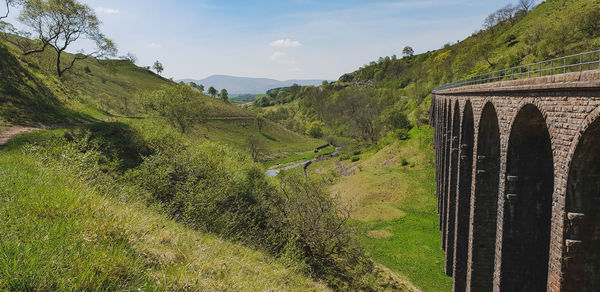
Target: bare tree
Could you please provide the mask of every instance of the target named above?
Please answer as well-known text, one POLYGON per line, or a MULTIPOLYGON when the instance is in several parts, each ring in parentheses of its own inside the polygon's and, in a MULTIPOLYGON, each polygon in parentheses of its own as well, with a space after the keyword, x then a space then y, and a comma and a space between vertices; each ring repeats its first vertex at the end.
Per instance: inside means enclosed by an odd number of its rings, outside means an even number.
POLYGON ((518 6, 523 9, 523 10, 528 11, 532 8, 535 1, 533 0, 519 0, 518 6))
POLYGON ((113 42, 105 37, 100 31, 100 22, 94 12, 90 7, 75 0, 27 0, 19 18, 20 21, 31 28, 38 37, 42 44, 41 48, 31 50, 24 52, 24 55, 43 52, 49 47, 53 48, 57 54, 56 68, 58 76, 62 76, 62 74, 71 69, 77 61, 92 57, 99 58, 116 55, 117 49, 113 42), (72 58, 66 67, 61 67, 62 55, 70 44, 80 39, 88 39, 96 42, 96 47, 95 51, 88 53, 82 50, 72 58))
POLYGON ((262 131, 266 123, 266 119, 263 114, 258 114, 255 119, 259 132, 263 132, 262 131))
POLYGON ((263 154, 265 152, 265 148, 261 140, 256 136, 252 135, 247 138, 247 145, 249 153, 251 157, 254 162, 258 162, 260 158, 263 154))
POLYGON ((126 56, 123 57, 124 60, 127 60, 134 64, 138 61, 136 60, 138 60, 136 55, 130 52, 128 52, 126 56))

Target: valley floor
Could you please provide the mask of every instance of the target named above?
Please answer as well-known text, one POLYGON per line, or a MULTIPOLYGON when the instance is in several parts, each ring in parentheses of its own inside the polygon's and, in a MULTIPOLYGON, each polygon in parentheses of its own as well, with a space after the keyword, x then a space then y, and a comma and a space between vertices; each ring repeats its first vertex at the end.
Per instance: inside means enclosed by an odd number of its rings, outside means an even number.
POLYGON ((452 279, 444 274, 444 255, 441 246, 436 207, 433 155, 430 141, 431 129, 412 129, 410 140, 395 142, 378 150, 369 150, 360 155, 360 160, 356 162, 333 160, 314 164, 309 168, 312 175, 327 175, 335 172, 337 177, 332 188, 333 193, 340 196, 351 208, 351 224, 364 233, 360 239, 372 257, 381 264, 405 277, 416 286, 425 291, 451 291, 452 279))

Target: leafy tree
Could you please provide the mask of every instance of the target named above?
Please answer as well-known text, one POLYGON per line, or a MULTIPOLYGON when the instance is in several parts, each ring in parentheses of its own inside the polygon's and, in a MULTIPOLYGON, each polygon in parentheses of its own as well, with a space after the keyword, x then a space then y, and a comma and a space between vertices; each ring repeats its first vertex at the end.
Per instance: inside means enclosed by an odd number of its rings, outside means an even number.
POLYGON ((201 121, 204 117, 205 105, 200 99, 200 95, 188 86, 183 84, 167 87, 158 90, 142 93, 140 97, 143 107, 149 112, 153 112, 164 118, 173 126, 178 129, 184 134, 193 123, 201 121))
POLYGON ((226 89, 222 89, 220 92, 219 96, 224 102, 228 102, 228 93, 226 89))
POLYGON ((322 121, 315 121, 307 123, 306 128, 306 134, 312 136, 310 137, 319 138, 323 136, 323 134, 322 130, 325 125, 322 121))
POLYGON ((210 88, 209 86, 208 93, 208 94, 214 98, 215 98, 218 92, 212 85, 210 88))
POLYGON ((409 57, 409 58, 413 56, 414 55, 414 51, 412 47, 408 46, 407 46, 403 49, 402 53, 404 57, 409 57))
POLYGON ((411 130, 412 126, 406 114, 400 111, 395 111, 390 114, 389 121, 390 125, 392 129, 407 129, 411 130))
POLYGON ((57 54, 56 65, 56 69, 58 76, 62 76, 62 74, 71 69, 77 61, 85 59, 89 57, 101 58, 116 55, 117 51, 115 44, 104 36, 100 31, 100 22, 95 13, 88 5, 80 3, 76 0, 27 0, 19 18, 20 21, 31 28, 38 37, 42 44, 41 48, 30 50, 24 53, 26 55, 43 52, 49 47, 53 48, 57 54), (80 39, 88 39, 94 42, 96 46, 95 51, 88 53, 82 50, 74 56, 67 66, 62 67, 61 63, 62 59, 62 54, 71 44, 80 39))
POLYGON ((199 85, 194 82, 191 82, 189 83, 190 87, 191 87, 196 90, 200 92, 201 93, 205 92, 204 91, 204 86, 200 84, 201 85, 199 85))
POLYGON ((579 21, 578 26, 579 30, 584 33, 587 37, 591 38, 600 35, 600 8, 595 7, 586 11, 579 21))
POLYGON ((159 75, 163 72, 164 68, 162 63, 157 60, 157 62, 156 60, 152 67, 159 75))

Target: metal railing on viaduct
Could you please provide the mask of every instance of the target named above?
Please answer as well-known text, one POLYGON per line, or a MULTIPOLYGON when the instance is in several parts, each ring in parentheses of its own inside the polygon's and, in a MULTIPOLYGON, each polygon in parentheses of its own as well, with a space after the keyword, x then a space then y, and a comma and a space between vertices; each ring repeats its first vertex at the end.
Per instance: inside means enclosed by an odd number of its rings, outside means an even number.
POLYGON ((600 50, 539 63, 517 67, 464 79, 434 90, 431 111, 435 131, 436 171, 438 206, 442 236, 442 247, 445 251, 445 272, 453 277, 453 291, 600 291, 600 70, 586 70, 600 68, 600 50), (594 54, 595 60, 587 59, 594 54))

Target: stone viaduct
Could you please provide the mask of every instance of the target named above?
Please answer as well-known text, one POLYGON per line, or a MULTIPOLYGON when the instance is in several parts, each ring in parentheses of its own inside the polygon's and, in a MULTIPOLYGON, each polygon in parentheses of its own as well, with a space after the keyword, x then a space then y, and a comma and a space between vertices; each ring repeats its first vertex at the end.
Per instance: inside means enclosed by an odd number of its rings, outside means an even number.
POLYGON ((433 91, 431 114, 435 129, 436 172, 438 205, 446 274, 453 276, 453 291, 600 291, 600 71, 588 71, 527 79, 504 81, 433 91))

